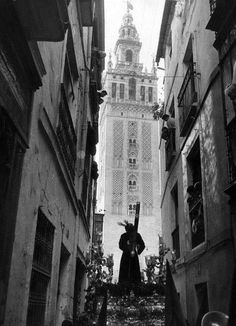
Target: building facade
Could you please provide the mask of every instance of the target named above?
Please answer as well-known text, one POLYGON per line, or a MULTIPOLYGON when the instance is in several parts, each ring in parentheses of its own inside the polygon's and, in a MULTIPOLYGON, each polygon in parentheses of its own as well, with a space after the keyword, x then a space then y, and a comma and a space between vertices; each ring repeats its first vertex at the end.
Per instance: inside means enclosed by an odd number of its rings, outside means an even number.
POLYGON ((11 2, 3 0, 0 5, 0 140, 0 182, 1 186, 0 213, 1 228, 0 261, 0 324, 5 326, 61 325, 64 319, 77 321, 83 309, 86 283, 85 270, 85 255, 91 241, 94 206, 93 196, 97 175, 96 163, 93 159, 96 150, 95 146, 98 141, 98 95, 97 90, 101 90, 101 74, 103 69, 104 47, 104 17, 102 0, 86 1, 35 1, 33 6, 28 2, 19 1, 11 2))
POLYGON ((154 65, 151 72, 143 71, 143 66, 139 61, 139 56, 141 49, 141 44, 129 7, 123 18, 115 48, 115 61, 114 68, 110 55, 104 82, 104 87, 107 91, 108 95, 101 108, 100 119, 100 136, 103 141, 100 147, 99 164, 98 209, 104 209, 104 227, 103 232, 104 254, 114 254, 114 281, 117 281, 121 252, 118 245, 121 234, 126 231, 116 223, 126 220, 133 223, 137 201, 141 202, 139 226, 138 230, 143 237, 146 247, 140 259, 141 268, 145 268, 144 257, 150 255, 158 254, 158 236, 161 232, 160 224, 159 177, 158 132, 158 123, 152 119, 152 107, 157 98, 157 79, 154 65))
POLYGON ((235 113, 233 103, 224 92, 227 84, 232 83, 233 67, 235 60, 235 3, 224 1, 166 0, 163 15, 156 60, 165 59, 165 89, 164 112, 174 119, 175 125, 171 127, 164 120, 160 119, 161 126, 168 129, 168 137, 162 133, 160 143, 161 155, 161 203, 163 238, 166 246, 175 251, 175 260, 173 266, 173 274, 184 313, 190 325, 200 325, 202 316, 213 309, 229 314, 230 297, 235 257, 235 222, 233 216, 235 214, 233 201, 229 201, 227 193, 234 194, 234 128, 235 113))

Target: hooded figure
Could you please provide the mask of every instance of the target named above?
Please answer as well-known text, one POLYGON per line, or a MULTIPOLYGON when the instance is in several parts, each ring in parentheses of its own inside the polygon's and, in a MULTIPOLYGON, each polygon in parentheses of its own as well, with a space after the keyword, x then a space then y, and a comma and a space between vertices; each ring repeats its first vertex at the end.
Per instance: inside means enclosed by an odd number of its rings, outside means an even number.
POLYGON ((139 262, 138 255, 141 254, 145 247, 144 242, 140 234, 136 232, 134 225, 128 222, 125 227, 126 232, 121 235, 119 243, 119 247, 123 252, 120 263, 119 278, 119 283, 141 283, 141 278, 139 262))

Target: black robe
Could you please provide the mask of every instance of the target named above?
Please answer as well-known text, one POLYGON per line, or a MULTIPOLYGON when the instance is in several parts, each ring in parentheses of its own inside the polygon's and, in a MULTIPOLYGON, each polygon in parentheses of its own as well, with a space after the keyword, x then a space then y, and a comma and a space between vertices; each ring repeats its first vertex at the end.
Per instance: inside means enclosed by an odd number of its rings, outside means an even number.
POLYGON ((137 233, 136 238, 136 248, 134 257, 131 257, 132 244, 133 240, 133 233, 125 233, 120 236, 119 247, 123 252, 120 263, 119 278, 119 283, 139 283, 141 282, 141 278, 139 262, 138 255, 141 254, 145 247, 144 241, 139 233, 137 233))

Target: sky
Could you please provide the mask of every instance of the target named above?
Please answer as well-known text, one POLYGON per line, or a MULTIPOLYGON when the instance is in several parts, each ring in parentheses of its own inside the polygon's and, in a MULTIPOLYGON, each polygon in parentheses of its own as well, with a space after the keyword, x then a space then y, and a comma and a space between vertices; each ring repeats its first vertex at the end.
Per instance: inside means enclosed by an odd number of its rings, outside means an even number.
MULTIPOLYGON (((133 6, 133 10, 130 11, 133 17, 133 22, 136 27, 137 31, 139 35, 142 46, 140 54, 140 63, 143 63, 145 68, 146 66, 149 72, 151 70, 153 58, 155 59, 157 50, 160 27, 162 18, 162 14, 164 5, 164 0, 129 0, 133 6)), ((105 0, 105 50, 107 54, 106 58, 110 57, 109 56, 109 52, 113 53, 116 42, 118 38, 118 31, 120 27, 122 22, 122 18, 126 11, 127 5, 126 6, 127 0, 105 0)))

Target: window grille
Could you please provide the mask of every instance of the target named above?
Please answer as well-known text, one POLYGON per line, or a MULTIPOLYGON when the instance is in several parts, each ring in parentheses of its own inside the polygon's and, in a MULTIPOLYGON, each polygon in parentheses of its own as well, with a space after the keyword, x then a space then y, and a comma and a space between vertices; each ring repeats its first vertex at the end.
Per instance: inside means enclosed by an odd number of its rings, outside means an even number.
POLYGON ((47 302, 47 294, 48 286, 51 276, 52 261, 53 247, 54 233, 54 229, 53 225, 49 222, 44 214, 39 209, 38 216, 38 220, 36 230, 35 243, 33 259, 32 272, 31 276, 30 289, 28 309, 27 318, 27 326, 40 326, 44 325, 45 311, 46 306, 47 302))

